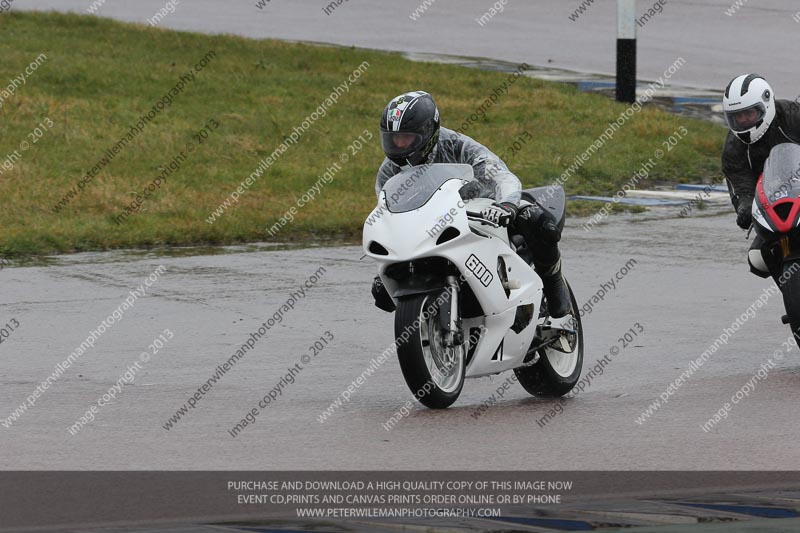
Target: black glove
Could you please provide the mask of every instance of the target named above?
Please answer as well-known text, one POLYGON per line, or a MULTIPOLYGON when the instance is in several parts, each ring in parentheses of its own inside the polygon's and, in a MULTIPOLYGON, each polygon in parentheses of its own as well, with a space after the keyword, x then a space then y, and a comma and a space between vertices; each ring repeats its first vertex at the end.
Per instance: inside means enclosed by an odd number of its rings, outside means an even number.
POLYGON ((481 212, 482 217, 488 221, 503 226, 508 226, 513 222, 517 215, 519 208, 511 203, 505 202, 503 203, 493 203, 491 206, 484 208, 481 212))
POLYGON ((376 276, 374 279, 371 291, 375 301, 375 306, 387 312, 391 312, 395 311, 396 307, 384 285, 380 277, 376 276))
POLYGON ((749 229, 752 223, 752 203, 753 199, 742 199, 739 203, 737 210, 737 217, 736 222, 739 227, 743 229, 749 229))

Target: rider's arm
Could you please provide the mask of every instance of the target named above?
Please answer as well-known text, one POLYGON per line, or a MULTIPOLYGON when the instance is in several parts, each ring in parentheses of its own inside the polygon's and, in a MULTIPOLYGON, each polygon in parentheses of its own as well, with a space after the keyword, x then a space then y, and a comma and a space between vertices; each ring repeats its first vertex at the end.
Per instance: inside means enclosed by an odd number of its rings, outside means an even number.
POLYGON ((461 134, 460 153, 458 159, 461 163, 469 164, 473 167, 476 178, 494 191, 494 199, 499 203, 511 203, 518 206, 520 202, 522 188, 520 180, 513 174, 499 157, 486 147, 467 136, 461 134))
POLYGON ((380 198, 380 192, 388 180, 395 175, 400 172, 401 168, 392 162, 386 157, 378 171, 376 181, 376 195, 380 198))
POLYGON ((779 111, 782 111, 786 128, 785 134, 789 136, 793 140, 798 143, 800 143, 800 106, 797 102, 791 101, 779 107, 779 111))
POLYGON ((734 134, 729 132, 722 154, 722 169, 726 179, 734 208, 737 209, 742 202, 751 203, 755 195, 755 190, 757 182, 757 177, 751 167, 747 153, 747 146, 736 138, 734 134))

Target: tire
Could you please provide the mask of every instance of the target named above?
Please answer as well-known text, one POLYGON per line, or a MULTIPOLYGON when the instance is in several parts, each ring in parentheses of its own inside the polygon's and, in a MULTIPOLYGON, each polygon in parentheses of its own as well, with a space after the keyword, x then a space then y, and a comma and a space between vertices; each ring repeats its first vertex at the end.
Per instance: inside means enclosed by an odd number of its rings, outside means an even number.
POLYGON ((402 372, 407 385, 418 401, 429 408, 438 409, 447 408, 455 402, 461 393, 465 377, 465 345, 461 345, 448 352, 443 346, 440 351, 441 328, 439 327, 437 301, 440 295, 445 294, 443 290, 435 292, 410 296, 399 301, 395 317, 395 333, 398 357, 402 372))
POLYGON ((785 309, 789 319, 789 323, 792 333, 796 341, 800 346, 800 260, 795 259, 784 262, 781 269, 783 282, 780 287, 783 297, 785 309))
POLYGON ((571 287, 569 289, 573 312, 572 314, 577 332, 577 341, 570 360, 564 358, 565 354, 552 348, 539 349, 539 361, 532 366, 519 368, 514 370, 519 382, 528 393, 538 397, 560 397, 570 392, 579 380, 582 367, 584 347, 582 325, 578 306, 571 287), (562 364, 552 364, 560 359, 562 364))

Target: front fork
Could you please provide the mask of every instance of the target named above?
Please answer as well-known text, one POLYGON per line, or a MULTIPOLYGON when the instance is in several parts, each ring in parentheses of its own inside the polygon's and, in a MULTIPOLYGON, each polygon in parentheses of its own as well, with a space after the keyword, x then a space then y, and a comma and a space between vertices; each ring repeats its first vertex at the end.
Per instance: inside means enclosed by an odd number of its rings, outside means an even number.
POLYGON ((458 308, 458 292, 459 288, 456 276, 451 275, 446 278, 447 282, 446 295, 447 295, 439 309, 438 315, 440 322, 440 326, 444 334, 443 342, 445 346, 449 348, 463 344, 463 333, 461 329, 461 321, 458 308))
MULTIPOLYGON (((779 279, 782 274, 784 263, 798 256, 797 246, 792 244, 788 235, 780 235, 777 240, 764 244, 759 251, 768 267, 769 273, 777 284, 779 289, 782 289, 779 279)), ((759 274, 762 277, 768 277, 767 275, 759 274)), ((752 267, 751 271, 758 273, 752 267)))
POLYGON ((789 239, 788 235, 781 235, 779 242, 782 255, 784 260, 790 256, 791 252, 791 248, 789 243, 789 239))

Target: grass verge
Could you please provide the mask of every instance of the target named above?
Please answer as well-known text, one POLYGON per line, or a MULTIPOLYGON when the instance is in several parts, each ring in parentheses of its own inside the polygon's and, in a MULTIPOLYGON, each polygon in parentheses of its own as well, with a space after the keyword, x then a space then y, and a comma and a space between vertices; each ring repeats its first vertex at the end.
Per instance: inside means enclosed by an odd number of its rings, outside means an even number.
MULTIPOLYGON (((424 89, 436 96, 444 125, 456 129, 508 78, 508 74, 403 60, 398 54, 170 31, 76 15, 7 12, 0 17, 4 38, 0 43, 0 80, 16 78, 42 53, 47 57, 23 83, 4 95, 0 81, 0 194, 5 208, 0 211, 0 254, 17 255, 159 245, 219 244, 259 241, 358 236, 365 217, 375 205, 374 180, 382 155, 376 130, 381 110, 391 97, 408 90, 424 89), (212 224, 206 220, 311 113, 364 62, 369 65, 351 86, 212 224), (209 63, 129 141, 77 192, 76 185, 179 81, 205 57, 209 63), (141 206, 140 211, 120 221, 119 216, 182 152, 187 156, 141 206), (350 158, 309 204, 297 209, 296 203, 345 152, 350 158), (270 238, 267 229, 295 205, 294 220, 270 238), (355 154, 347 148, 366 131, 374 136, 355 154), (63 207, 54 209, 71 191, 75 193, 63 207), (203 143, 195 136, 205 128, 203 143)), ((521 78, 471 125, 467 133, 502 156, 527 187, 551 183, 627 108, 602 96, 580 93, 572 86, 521 78), (510 148, 522 135, 527 141, 511 155, 510 148)), ((720 177, 719 158, 725 131, 713 125, 647 108, 636 115, 565 183, 569 194, 614 194, 670 136, 684 126, 689 133, 660 161, 640 187, 651 180, 701 182, 720 177)), ((577 211, 588 214, 593 209, 585 204, 577 211)))

